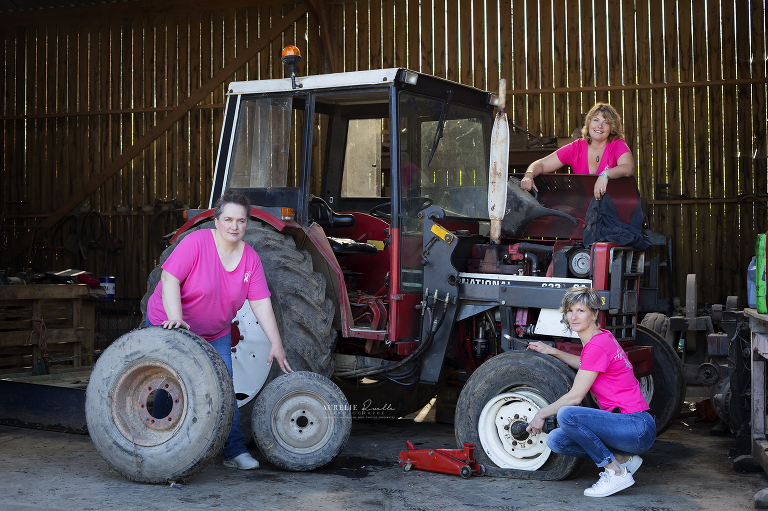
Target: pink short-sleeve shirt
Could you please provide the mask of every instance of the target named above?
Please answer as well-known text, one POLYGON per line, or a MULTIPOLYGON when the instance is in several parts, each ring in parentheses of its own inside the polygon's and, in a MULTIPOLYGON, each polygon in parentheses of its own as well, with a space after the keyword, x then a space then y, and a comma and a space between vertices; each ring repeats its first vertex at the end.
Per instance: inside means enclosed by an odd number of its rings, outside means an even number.
POLYGON ((596 399, 601 410, 611 411, 618 406, 623 413, 633 413, 648 410, 649 407, 640 389, 638 381, 634 375, 632 366, 622 348, 611 333, 601 329, 601 333, 594 335, 581 352, 579 369, 598 372, 598 376, 590 389, 596 399))
MULTIPOLYGON (((246 243, 240 262, 234 270, 227 271, 222 264, 217 252, 212 229, 203 229, 187 234, 161 267, 180 281, 181 301, 183 318, 190 326, 191 331, 210 341, 220 338, 230 331, 230 324, 246 300, 257 300, 270 297, 260 258, 253 248, 246 243)), ((157 325, 168 319, 162 303, 162 282, 159 282, 147 305, 147 315, 150 323, 157 325)))
MULTIPOLYGON (((583 139, 579 139, 555 151, 559 159, 564 165, 569 165, 575 174, 589 174, 589 144, 583 139)), ((615 139, 607 143, 598 165, 597 174, 603 171, 607 168, 615 167, 618 163, 618 159, 624 154, 631 151, 623 139, 615 139)))

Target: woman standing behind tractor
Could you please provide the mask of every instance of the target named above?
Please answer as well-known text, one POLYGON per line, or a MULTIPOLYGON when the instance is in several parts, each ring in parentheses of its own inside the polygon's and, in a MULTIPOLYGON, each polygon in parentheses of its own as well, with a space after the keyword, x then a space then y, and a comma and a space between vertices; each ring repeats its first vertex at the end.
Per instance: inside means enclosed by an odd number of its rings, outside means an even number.
POLYGON ((598 201, 606 192, 609 180, 633 175, 634 161, 629 148, 623 138, 623 130, 620 116, 609 103, 597 103, 590 110, 585 118, 585 123, 581 131, 582 138, 575 141, 559 149, 555 152, 532 163, 528 168, 520 185, 523 190, 529 191, 533 188, 538 191, 532 178, 542 174, 554 172, 565 165, 570 165, 575 174, 585 174, 598 175, 594 189, 594 196, 598 201))
POLYGON ((569 354, 541 342, 530 342, 528 349, 556 357, 578 371, 570 391, 553 403, 540 409, 530 422, 527 431, 535 436, 543 430, 545 418, 557 414, 558 428, 552 431, 547 438, 547 445, 556 453, 593 460, 597 466, 605 469, 596 483, 584 491, 586 497, 605 497, 634 485, 633 475, 643 462, 638 455, 652 447, 656 437, 656 427, 631 365, 624 351, 610 332, 599 328, 597 321, 601 299, 596 291, 581 286, 567 291, 562 303, 563 322, 572 331, 577 333, 583 345, 581 355, 569 354), (600 410, 578 406, 590 390, 597 401, 600 410))
MULTIPOLYGON (((291 372, 282 344, 271 303, 270 296, 260 259, 254 249, 243 241, 248 221, 250 205, 245 195, 227 189, 215 205, 214 218, 215 229, 202 229, 189 233, 163 264, 161 280, 147 303, 147 323, 168 329, 184 328, 206 339, 222 357, 232 377, 231 346, 231 322, 247 298, 255 317, 272 345, 266 364, 276 360, 284 372, 291 372)), ((232 427, 224 446, 224 466, 246 470, 258 468, 259 464, 248 452, 239 425, 239 414, 236 406, 232 427)), ((162 398, 159 392, 154 406, 163 408, 162 398)))

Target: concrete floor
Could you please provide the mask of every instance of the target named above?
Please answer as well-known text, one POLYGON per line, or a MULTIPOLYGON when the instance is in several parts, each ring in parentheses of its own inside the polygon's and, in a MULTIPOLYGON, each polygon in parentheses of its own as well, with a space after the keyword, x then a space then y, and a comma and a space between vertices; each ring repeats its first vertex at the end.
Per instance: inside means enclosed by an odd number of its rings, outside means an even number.
POLYGON ((695 423, 693 419, 678 419, 646 455, 633 487, 609 498, 595 499, 584 497, 582 491, 597 480, 598 468, 589 465, 575 478, 560 482, 536 482, 484 477, 463 478, 414 470, 405 473, 396 460, 407 439, 424 447, 455 448, 452 426, 430 422, 428 417, 424 422, 402 419, 385 423, 354 423, 349 444, 329 467, 310 473, 285 472, 264 462, 259 470, 245 472, 223 468, 221 456, 183 486, 133 484, 108 468, 86 436, 0 426, 0 507, 2 511, 176 509, 311 509, 315 511, 345 509, 358 511, 411 509, 416 510, 542 509, 551 510, 567 509, 696 510, 753 509, 753 495, 768 485, 766 474, 735 474, 727 453, 734 443, 733 437, 708 436, 713 423, 695 423))

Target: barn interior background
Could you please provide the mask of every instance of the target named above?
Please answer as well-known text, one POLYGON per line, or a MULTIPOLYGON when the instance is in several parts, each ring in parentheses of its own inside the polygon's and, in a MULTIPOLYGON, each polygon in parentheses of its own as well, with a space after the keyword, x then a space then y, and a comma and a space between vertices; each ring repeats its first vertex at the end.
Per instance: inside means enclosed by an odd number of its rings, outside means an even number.
POLYGON ((0 0, 0 53, 4 71, 0 79, 0 196, 2 211, 0 264, 15 271, 78 268, 117 278, 117 298, 139 299, 162 248, 161 236, 181 225, 180 207, 207 207, 228 82, 286 76, 279 52, 285 44, 296 44, 303 54, 300 75, 396 67, 406 67, 494 91, 505 77, 513 98, 507 103, 512 121, 528 130, 550 136, 569 137, 594 101, 610 101, 622 115, 627 141, 636 158, 638 188, 647 200, 650 228, 674 238, 676 294, 684 294, 686 273, 699 274, 699 302, 724 302, 727 295, 738 295, 745 306, 747 265, 754 252, 755 234, 767 231, 766 115, 766 16, 764 0, 316 0, 281 4, 259 0, 144 0, 108 3, 47 1, 23 2, 0 0), (29 233, 41 229, 46 232, 33 243, 29 233))

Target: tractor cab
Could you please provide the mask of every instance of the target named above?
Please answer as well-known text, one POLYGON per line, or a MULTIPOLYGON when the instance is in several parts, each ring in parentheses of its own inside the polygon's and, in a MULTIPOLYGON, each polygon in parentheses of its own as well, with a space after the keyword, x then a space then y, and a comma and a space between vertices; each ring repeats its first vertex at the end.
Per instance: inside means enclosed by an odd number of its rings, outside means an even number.
POLYGON ((312 254, 316 269, 324 274, 337 308, 333 323, 342 336, 368 339, 367 353, 390 349, 406 354, 418 336, 418 314, 413 307, 421 300, 423 278, 421 210, 434 205, 443 209, 450 226, 476 234, 488 223, 487 202, 490 134, 497 95, 405 69, 384 70, 232 83, 230 87, 211 197, 212 205, 227 187, 244 192, 254 206, 253 215, 288 233, 312 254), (399 321, 388 323, 396 312, 399 321))

